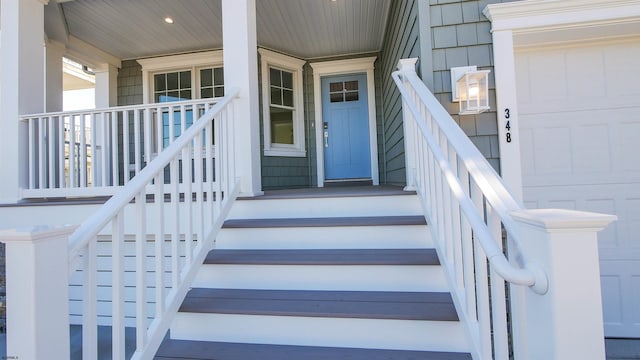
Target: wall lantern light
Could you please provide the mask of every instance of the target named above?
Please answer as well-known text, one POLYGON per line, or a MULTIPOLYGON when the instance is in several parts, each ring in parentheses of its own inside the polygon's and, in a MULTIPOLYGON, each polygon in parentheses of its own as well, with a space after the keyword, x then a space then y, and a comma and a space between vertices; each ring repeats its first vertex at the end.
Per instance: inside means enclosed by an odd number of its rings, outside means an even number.
POLYGON ((488 77, 490 70, 477 70, 477 66, 466 66, 464 67, 457 67, 451 68, 451 78, 453 102, 460 102, 459 115, 478 114, 489 110, 488 77))

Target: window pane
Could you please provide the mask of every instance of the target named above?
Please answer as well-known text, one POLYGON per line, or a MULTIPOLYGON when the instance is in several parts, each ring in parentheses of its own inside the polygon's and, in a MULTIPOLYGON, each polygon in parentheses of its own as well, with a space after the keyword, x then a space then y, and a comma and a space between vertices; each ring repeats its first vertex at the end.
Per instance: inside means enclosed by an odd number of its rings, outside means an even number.
POLYGON ((293 112, 294 111, 272 107, 270 109, 271 133, 271 143, 278 144, 294 144, 293 131, 293 112))
POLYGON ((209 87, 213 85, 213 70, 211 69, 202 69, 200 70, 201 82, 201 87, 209 87))
POLYGON ((285 88, 289 89, 293 89, 293 74, 289 72, 282 71, 282 87, 285 88))
POLYGON ((342 92, 343 90, 343 83, 341 82, 333 82, 331 83, 330 84, 330 92, 342 92))
POLYGON ((180 91, 180 96, 181 100, 188 100, 192 98, 191 94, 191 90, 182 90, 184 91, 180 91))
POLYGON ((191 88, 191 72, 189 71, 182 71, 184 72, 180 72, 180 88, 182 89, 191 88))
POLYGON ((213 69, 214 73, 214 85, 224 85, 224 77, 223 68, 221 67, 217 68, 215 68, 213 69))
POLYGON ((357 90, 359 89, 358 85, 358 81, 348 81, 344 83, 344 88, 348 91, 352 91, 357 90))
POLYGON ((166 73, 167 81, 167 90, 175 90, 179 89, 178 80, 178 73, 168 73, 167 75, 166 73))
POLYGON ((359 93, 357 92, 349 92, 345 93, 345 100, 348 101, 358 101, 359 99, 359 93))
POLYGON ((179 93, 178 91, 171 91, 167 93, 167 100, 165 101, 176 101, 180 100, 179 93))
POLYGON ((214 90, 214 96, 217 97, 223 97, 224 95, 224 88, 222 87, 215 87, 214 90))
POLYGON ((282 85, 281 76, 281 71, 271 68, 270 71, 270 83, 272 86, 276 86, 280 87, 282 85))
POLYGON ((281 90, 278 88, 271 87, 271 104, 278 105, 282 105, 282 99, 281 90))
POLYGON ((201 98, 210 98, 214 97, 214 93, 212 88, 204 88, 206 89, 201 89, 201 98))
POLYGON ((293 91, 289 90, 284 90, 282 91, 283 97, 283 101, 282 105, 290 107, 292 107, 294 106, 293 101, 293 91))
POLYGON ((154 87, 155 91, 162 91, 166 90, 166 74, 157 74, 155 75, 154 76, 154 87))
POLYGON ((339 92, 341 93, 334 93, 330 94, 330 102, 334 103, 337 102, 344 102, 343 93, 339 92))

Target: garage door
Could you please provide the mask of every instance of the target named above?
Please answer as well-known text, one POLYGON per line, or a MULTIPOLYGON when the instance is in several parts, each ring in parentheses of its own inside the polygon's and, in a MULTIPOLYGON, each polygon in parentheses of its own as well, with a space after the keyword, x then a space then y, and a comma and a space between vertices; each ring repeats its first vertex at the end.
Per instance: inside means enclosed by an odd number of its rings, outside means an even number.
MULTIPOLYGON (((626 41, 521 50, 516 52, 516 65, 524 197, 525 205, 530 208, 563 208, 616 214, 619 220, 599 234, 600 262, 606 337, 640 337, 640 65, 640 39, 626 41)), ((575 256, 580 256, 580 249, 575 249, 575 256)))

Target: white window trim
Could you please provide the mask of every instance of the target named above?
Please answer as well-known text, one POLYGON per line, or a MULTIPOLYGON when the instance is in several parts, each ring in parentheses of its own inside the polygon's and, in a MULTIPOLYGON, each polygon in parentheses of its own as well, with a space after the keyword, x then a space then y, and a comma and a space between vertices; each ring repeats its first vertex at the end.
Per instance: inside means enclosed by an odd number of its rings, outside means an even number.
POLYGON ((262 86, 263 119, 264 129, 263 133, 264 145, 264 156, 270 156, 297 157, 306 157, 305 143, 304 120, 303 83, 303 66, 306 62, 302 60, 261 48, 258 49, 261 59, 262 86), (294 141, 294 145, 278 144, 271 144, 270 104, 270 93, 269 66, 282 70, 292 72, 293 76, 294 94, 294 110, 293 115, 294 141))
POLYGON ((196 76, 196 70, 200 68, 217 67, 223 66, 223 54, 222 50, 215 50, 203 52, 156 57, 136 60, 142 66, 143 80, 143 104, 153 103, 153 87, 152 82, 154 73, 178 71, 191 70, 193 98, 195 99, 199 98, 199 89, 200 87, 199 76, 196 76))
POLYGON ((314 96, 316 140, 317 178, 318 187, 324 187, 325 178, 324 165, 323 130, 322 98, 321 85, 321 77, 336 75, 343 75, 359 73, 366 73, 367 81, 368 110, 369 118, 369 132, 372 185, 379 185, 377 132, 375 94, 374 64, 376 57, 369 57, 343 60, 319 62, 310 64, 313 69, 314 83, 314 96))

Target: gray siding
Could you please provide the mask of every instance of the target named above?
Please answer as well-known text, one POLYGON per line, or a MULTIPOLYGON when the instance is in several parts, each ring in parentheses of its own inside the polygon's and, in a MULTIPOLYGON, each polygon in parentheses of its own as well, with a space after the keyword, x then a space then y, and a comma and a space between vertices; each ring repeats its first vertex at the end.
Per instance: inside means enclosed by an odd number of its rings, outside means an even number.
POLYGON ((383 47, 381 52, 380 67, 382 74, 381 82, 382 122, 382 143, 384 151, 381 182, 389 184, 400 185, 405 185, 405 164, 401 100, 400 95, 390 75, 396 68, 399 59, 416 57, 420 57, 420 36, 418 14, 418 0, 400 0, 392 2, 383 47))
POLYGON ((117 97, 117 102, 118 106, 135 105, 143 103, 142 69, 142 68, 135 60, 124 60, 118 74, 117 97))

